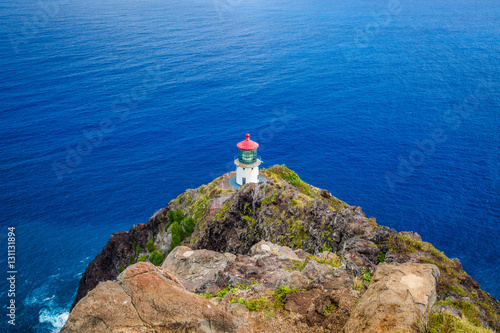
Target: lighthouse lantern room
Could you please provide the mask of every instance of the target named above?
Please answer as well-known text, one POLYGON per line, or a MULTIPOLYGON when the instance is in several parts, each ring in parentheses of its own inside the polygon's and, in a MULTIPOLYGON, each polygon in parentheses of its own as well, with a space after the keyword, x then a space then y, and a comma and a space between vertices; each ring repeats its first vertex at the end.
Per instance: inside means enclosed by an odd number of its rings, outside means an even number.
POLYGON ((259 178, 259 166, 262 162, 257 153, 258 143, 250 140, 250 135, 248 132, 246 135, 246 140, 242 141, 237 144, 238 151, 238 155, 233 162, 237 165, 236 176, 236 183, 241 186, 247 183, 258 183, 260 179, 259 178))

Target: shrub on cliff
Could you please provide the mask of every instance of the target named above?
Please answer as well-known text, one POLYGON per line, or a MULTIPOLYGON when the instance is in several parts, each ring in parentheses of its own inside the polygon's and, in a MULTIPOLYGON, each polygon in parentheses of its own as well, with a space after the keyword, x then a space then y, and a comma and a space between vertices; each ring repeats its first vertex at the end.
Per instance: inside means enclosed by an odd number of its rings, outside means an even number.
POLYGON ((164 257, 165 256, 157 251, 154 251, 150 257, 149 256, 149 260, 152 264, 156 266, 160 266, 162 264, 164 257))
POLYGON ((154 243, 153 239, 151 239, 147 242, 146 247, 148 252, 153 252, 155 249, 154 243))
POLYGON ((172 237, 171 243, 170 250, 172 250, 176 247, 179 246, 184 238, 184 231, 182 226, 176 221, 172 225, 171 229, 172 237))
POLYGON ((192 234, 193 233, 196 222, 191 216, 187 216, 182 222, 183 227, 185 235, 185 237, 190 237, 192 234))
POLYGON ((170 226, 174 223, 176 222, 179 224, 181 223, 185 216, 185 215, 182 209, 178 208, 180 209, 174 210, 170 210, 167 214, 167 215, 169 222, 165 227, 165 231, 167 231, 170 226))

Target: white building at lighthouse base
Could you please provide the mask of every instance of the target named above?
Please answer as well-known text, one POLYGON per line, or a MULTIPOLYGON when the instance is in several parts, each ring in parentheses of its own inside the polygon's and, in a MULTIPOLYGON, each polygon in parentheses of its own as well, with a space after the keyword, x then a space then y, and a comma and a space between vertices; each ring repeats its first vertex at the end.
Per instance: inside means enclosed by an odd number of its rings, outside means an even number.
POLYGON ((259 166, 262 162, 259 158, 253 163, 249 164, 245 164, 241 163, 237 157, 234 162, 237 166, 236 173, 236 183, 239 185, 243 185, 247 183, 259 183, 259 166))

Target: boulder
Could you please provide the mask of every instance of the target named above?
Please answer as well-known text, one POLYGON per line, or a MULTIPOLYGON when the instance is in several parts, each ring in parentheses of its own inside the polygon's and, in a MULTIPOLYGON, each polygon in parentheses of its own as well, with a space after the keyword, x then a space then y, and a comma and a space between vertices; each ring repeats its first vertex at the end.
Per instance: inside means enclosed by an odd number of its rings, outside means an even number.
POLYGON ((404 264, 383 264, 379 265, 368 289, 361 299, 359 304, 350 317, 343 329, 342 333, 377 332, 417 332, 413 324, 420 318, 427 316, 436 299, 436 284, 439 274, 439 270, 435 265, 425 264, 406 263, 404 264))
POLYGON ((119 332, 124 333, 141 332, 237 332, 237 323, 232 315, 220 309, 209 301, 202 297, 185 290, 168 271, 145 262, 141 262, 127 268, 123 273, 119 275, 118 280, 101 283, 78 302, 74 308, 61 332, 65 333, 76 332, 119 332))
POLYGON ((298 271, 293 271, 288 274, 279 280, 276 284, 276 288, 278 288, 282 285, 287 286, 291 288, 296 288, 301 289, 307 287, 311 281, 310 279, 300 272, 298 271))
POLYGON ((281 257, 285 259, 294 260, 300 260, 297 254, 290 248, 285 246, 281 246, 264 240, 262 240, 251 247, 250 254, 254 256, 257 255, 268 255, 273 254, 281 257))
POLYGON ((187 289, 198 293, 211 292, 219 288, 215 283, 217 273, 225 269, 228 263, 236 258, 234 255, 228 255, 208 250, 192 250, 188 247, 182 246, 178 246, 169 254, 163 263, 162 267, 174 273, 179 279, 183 286, 187 289))
POLYGON ((322 285, 326 289, 331 289, 335 290, 345 288, 350 288, 353 281, 351 276, 347 273, 345 269, 337 268, 331 266, 327 264, 322 264, 312 260, 308 262, 308 263, 302 272, 303 275, 314 283, 322 285))

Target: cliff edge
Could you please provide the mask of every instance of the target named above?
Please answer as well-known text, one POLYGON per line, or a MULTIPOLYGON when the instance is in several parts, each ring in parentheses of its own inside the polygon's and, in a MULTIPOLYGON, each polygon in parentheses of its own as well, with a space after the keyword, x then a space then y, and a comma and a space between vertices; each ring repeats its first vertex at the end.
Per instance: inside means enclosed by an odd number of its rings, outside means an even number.
MULTIPOLYGON (((212 304, 220 308, 222 318, 234 318, 235 322, 231 329, 240 332, 286 332, 285 327, 295 327, 297 332, 304 324, 311 333, 313 327, 335 331, 354 332, 362 331, 359 327, 372 327, 365 332, 389 332, 388 327, 398 327, 399 331, 430 332, 435 328, 472 332, 500 331, 500 303, 480 288, 475 280, 464 272, 458 259, 451 260, 414 232, 400 232, 378 225, 374 218, 367 218, 360 207, 350 206, 323 190, 307 184, 294 172, 283 166, 276 165, 260 172, 267 183, 247 184, 236 190, 229 186, 230 172, 196 189, 189 189, 153 215, 147 223, 134 226, 130 231, 113 234, 104 248, 89 265, 82 276, 70 317, 63 331, 72 332, 75 322, 85 323, 83 305, 100 290, 124 288, 120 277, 134 267, 164 266, 165 272, 157 270, 157 274, 173 274, 188 294, 197 293, 208 298, 225 290, 231 297, 211 300, 212 304), (404 328, 389 323, 386 303, 376 308, 370 305, 377 299, 388 300, 395 315, 406 312, 404 328), (262 325, 255 314, 270 311, 284 323, 275 329, 262 325), (252 295, 241 294, 241 290, 254 290, 252 295)), ((201 319, 192 323, 192 331, 207 331, 201 319)), ((153 324, 142 321, 133 324, 148 332, 153 324)), ((175 331, 175 322, 168 322, 171 328, 165 332, 175 331)), ((163 301, 154 299, 146 302, 158 303, 163 301)))

